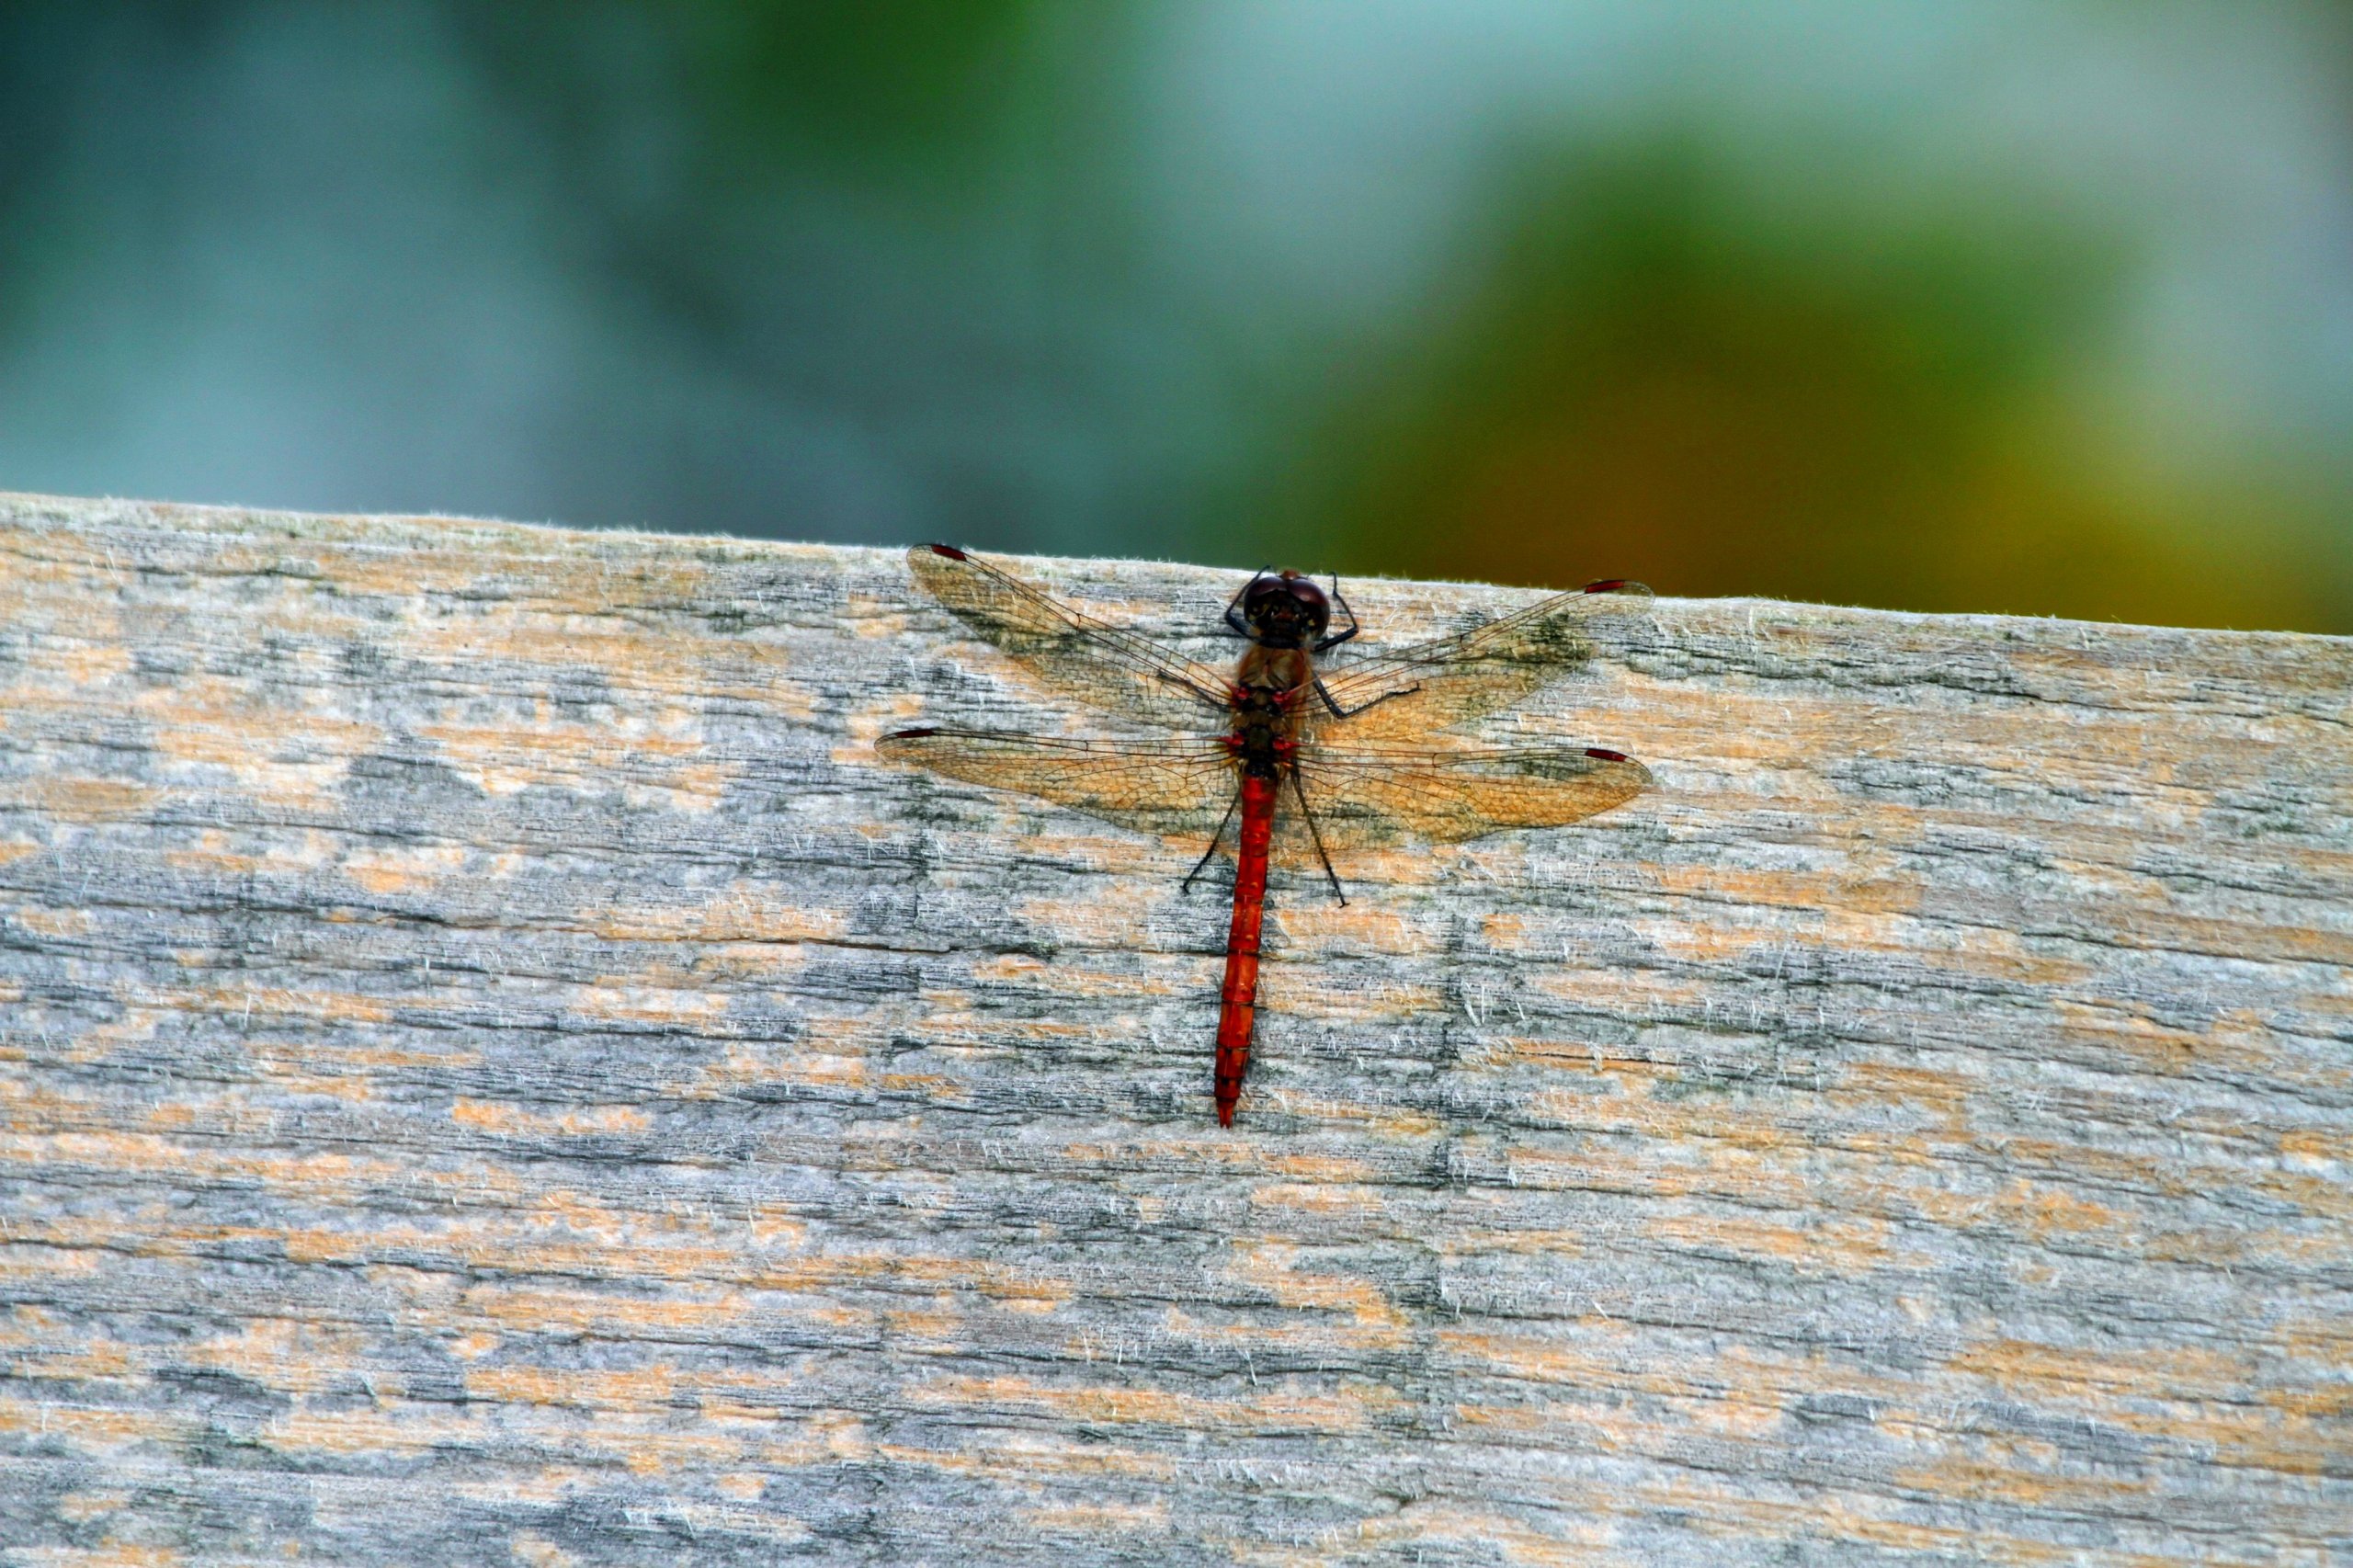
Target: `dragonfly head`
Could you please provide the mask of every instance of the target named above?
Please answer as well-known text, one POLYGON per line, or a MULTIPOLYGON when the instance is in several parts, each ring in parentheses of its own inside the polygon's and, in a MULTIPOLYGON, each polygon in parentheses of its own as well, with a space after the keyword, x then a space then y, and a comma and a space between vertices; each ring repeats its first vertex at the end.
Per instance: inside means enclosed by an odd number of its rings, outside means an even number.
POLYGON ((1302 647, 1321 637, 1329 624, 1331 610, 1326 595, 1313 581, 1288 568, 1278 574, 1261 573, 1244 592, 1240 610, 1255 642, 1268 647, 1302 647))

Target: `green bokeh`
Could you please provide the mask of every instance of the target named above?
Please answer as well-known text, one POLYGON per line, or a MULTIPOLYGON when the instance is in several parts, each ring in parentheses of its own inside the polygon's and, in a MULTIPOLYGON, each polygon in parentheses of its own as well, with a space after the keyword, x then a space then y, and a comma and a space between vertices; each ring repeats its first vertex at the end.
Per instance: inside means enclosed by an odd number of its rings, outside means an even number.
POLYGON ((2238 486, 2231 496, 2143 483, 2104 464, 2093 432, 2077 427, 2080 369, 2117 328, 2115 310, 2142 263, 2128 229, 2091 221, 2027 184, 1887 193, 1826 180, 1776 181, 1727 168, 1712 139, 1670 126, 1650 139, 1540 160, 1511 176, 1493 202, 1502 236, 1451 300, 1400 345, 1363 361, 1339 357, 1254 504, 1266 534, 1293 527, 1304 555, 1337 569, 1568 585, 1607 569, 1686 595, 1762 595, 1909 608, 2247 625, 2347 625, 2347 575, 2309 549, 2292 492, 2238 486))
POLYGON ((0 10, 0 485, 351 510, 431 509, 874 542, 945 536, 980 546, 1563 585, 1627 574, 1670 592, 2353 631, 2353 354, 2327 347, 2353 313, 2353 199, 2341 154, 2353 68, 2342 11, 2280 2, 2236 8, 1817 5, 1768 12, 1680 7, 1193 6, 1140 0, 331 4, 33 4, 0 10))

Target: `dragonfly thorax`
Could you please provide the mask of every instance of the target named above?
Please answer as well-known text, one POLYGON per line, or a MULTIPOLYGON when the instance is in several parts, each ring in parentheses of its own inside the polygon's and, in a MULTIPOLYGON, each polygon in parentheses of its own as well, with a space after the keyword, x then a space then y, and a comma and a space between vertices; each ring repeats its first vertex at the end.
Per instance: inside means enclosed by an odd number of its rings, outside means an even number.
POLYGON ((1236 667, 1234 681, 1237 706, 1247 703, 1250 693, 1264 693, 1278 699, 1309 686, 1313 675, 1313 659, 1305 648, 1254 645, 1244 653, 1236 667))
MULTIPOLYGON (((1289 761, 1293 748, 1292 695, 1295 688, 1243 680, 1233 687, 1233 724, 1225 743, 1245 778, 1275 778, 1289 761)), ((1244 660, 1245 676, 1253 661, 1268 653, 1296 660, 1304 667, 1307 655, 1297 650, 1271 651, 1253 648, 1244 660)))

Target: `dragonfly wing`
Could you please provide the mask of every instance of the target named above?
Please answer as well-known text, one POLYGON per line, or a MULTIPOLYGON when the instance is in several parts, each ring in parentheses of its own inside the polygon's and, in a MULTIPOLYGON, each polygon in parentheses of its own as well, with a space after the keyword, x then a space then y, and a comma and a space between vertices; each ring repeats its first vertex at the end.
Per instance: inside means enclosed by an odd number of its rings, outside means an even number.
POLYGON ((1207 714, 1228 714, 1227 681, 1220 674, 1140 634, 1106 623, 1061 603, 1013 574, 953 546, 926 543, 910 548, 908 562, 918 585, 990 643, 1010 655, 1057 690, 1123 717, 1176 728, 1200 728, 1207 714))
POLYGON ((1337 667, 1322 677, 1322 688, 1347 717, 1337 717, 1320 700, 1313 705, 1312 723, 1320 733, 1350 744, 1411 739, 1509 707, 1582 666, 1648 612, 1652 592, 1641 584, 1612 580, 1552 597, 1461 632, 1337 667))
POLYGON ((1233 761, 1222 743, 1209 739, 1147 742, 1095 741, 957 729, 914 729, 881 737, 876 750, 887 760, 915 764, 951 778, 1035 796, 1127 827, 1164 836, 1206 838, 1217 830, 1236 794, 1233 761))
MULTIPOLYGON (((1629 801, 1650 785, 1652 776, 1641 764, 1612 751, 1558 748, 1361 749, 1302 747, 1299 769, 1301 787, 1326 849, 1381 848, 1410 842, 1454 843, 1515 828, 1557 827, 1578 822, 1629 801)), ((1286 835, 1286 848, 1308 846, 1303 828, 1286 835)))

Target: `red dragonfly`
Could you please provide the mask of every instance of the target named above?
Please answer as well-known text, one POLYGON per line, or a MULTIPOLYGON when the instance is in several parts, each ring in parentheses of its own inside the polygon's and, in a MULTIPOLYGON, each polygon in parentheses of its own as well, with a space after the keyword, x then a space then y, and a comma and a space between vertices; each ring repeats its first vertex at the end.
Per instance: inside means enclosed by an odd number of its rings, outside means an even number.
POLYGON ((1358 624, 1335 581, 1330 594, 1294 571, 1260 571, 1225 608, 1222 630, 1250 644, 1228 674, 1061 603, 1005 568, 947 544, 923 544, 908 552, 915 581, 966 624, 1052 687, 1120 717, 1192 733, 1144 740, 1086 739, 945 726, 902 730, 879 741, 880 753, 960 779, 1030 794, 1122 825, 1165 836, 1209 840, 1185 887, 1201 874, 1240 819, 1213 1085, 1219 1122, 1231 1126, 1248 1062, 1255 1017, 1265 896, 1271 853, 1320 863, 1341 903, 1347 902, 1329 853, 1409 842, 1460 842, 1510 829, 1568 825, 1628 801, 1651 781, 1645 767, 1614 750, 1451 745, 1432 734, 1514 704, 1587 662, 1598 634, 1646 609, 1651 590, 1629 581, 1600 581, 1448 637, 1320 668, 1318 660, 1358 635, 1358 624), (1347 624, 1331 630, 1335 605, 1347 624))

